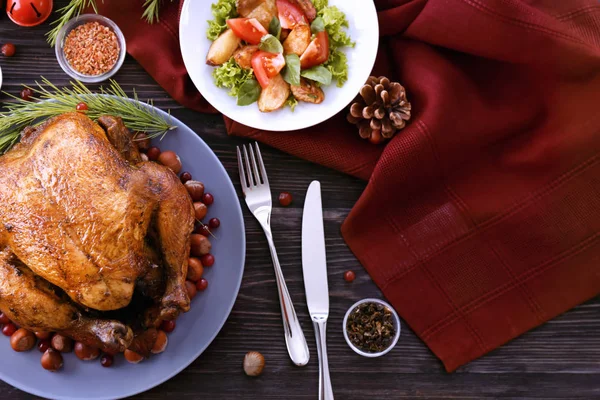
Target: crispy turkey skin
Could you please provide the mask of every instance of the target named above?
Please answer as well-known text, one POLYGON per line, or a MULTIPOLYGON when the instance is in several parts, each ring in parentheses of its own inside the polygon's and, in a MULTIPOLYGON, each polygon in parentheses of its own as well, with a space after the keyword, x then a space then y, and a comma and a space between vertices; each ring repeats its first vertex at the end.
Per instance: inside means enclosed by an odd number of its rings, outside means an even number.
POLYGON ((106 320, 89 321, 85 316, 85 309, 108 311, 121 309, 130 303, 135 289, 140 287, 155 299, 161 319, 172 319, 189 309, 190 302, 185 287, 191 233, 194 225, 194 212, 191 200, 184 186, 172 171, 155 163, 143 162, 130 134, 119 118, 101 117, 98 125, 81 113, 68 113, 52 119, 38 128, 24 130, 21 142, 0 159, 0 280, 0 308, 19 324, 30 329, 64 331, 73 336, 95 337, 100 343, 124 346, 131 342, 131 330, 106 328, 119 338, 109 337, 112 333, 93 334, 94 330, 107 324, 106 320), (29 282, 41 278, 49 285, 62 289, 68 298, 53 295, 45 286, 29 282), (71 322, 47 312, 48 305, 71 315, 71 322), (17 277, 31 284, 13 285, 17 277))

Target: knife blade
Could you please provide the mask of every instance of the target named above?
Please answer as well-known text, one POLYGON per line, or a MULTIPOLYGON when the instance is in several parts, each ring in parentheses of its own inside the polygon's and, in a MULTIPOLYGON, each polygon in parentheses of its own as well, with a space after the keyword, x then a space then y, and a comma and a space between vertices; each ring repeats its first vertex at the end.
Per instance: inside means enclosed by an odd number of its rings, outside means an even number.
POLYGON ((329 372, 326 339, 326 326, 329 313, 329 295, 327 274, 326 253, 320 181, 313 181, 308 188, 304 207, 302 225, 302 261, 304 282, 308 309, 314 325, 319 362, 319 400, 334 400, 329 372))

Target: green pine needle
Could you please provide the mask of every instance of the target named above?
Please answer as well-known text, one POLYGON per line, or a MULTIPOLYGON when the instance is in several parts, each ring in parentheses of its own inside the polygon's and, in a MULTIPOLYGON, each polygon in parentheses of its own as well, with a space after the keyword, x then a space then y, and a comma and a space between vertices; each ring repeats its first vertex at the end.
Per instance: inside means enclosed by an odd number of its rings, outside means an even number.
POLYGON ((88 108, 86 115, 95 120, 104 115, 110 115, 121 117, 125 125, 133 131, 145 132, 151 137, 163 136, 168 132, 176 128, 169 119, 163 118, 153 106, 153 101, 149 101, 147 106, 139 102, 137 95, 134 90, 133 102, 115 80, 111 80, 107 89, 100 87, 100 94, 95 94, 79 81, 71 82, 71 87, 60 89, 42 76, 42 83, 35 82, 37 87, 24 86, 34 91, 33 101, 26 101, 5 92, 10 97, 16 101, 5 104, 6 112, 0 112, 0 154, 4 153, 10 149, 19 139, 21 131, 28 126, 36 126, 40 124, 46 119, 66 113, 75 111, 77 104, 83 102, 87 104, 88 108))
POLYGON ((158 21, 159 21, 159 15, 160 7, 162 0, 146 0, 143 6, 145 10, 141 18, 145 18, 150 25, 158 21))
POLYGON ((67 5, 59 9, 58 12, 61 16, 50 24, 56 26, 46 34, 48 43, 53 47, 56 45, 57 36, 61 28, 71 19, 80 15, 83 10, 88 7, 92 7, 95 13, 98 14, 96 0, 71 0, 67 5))

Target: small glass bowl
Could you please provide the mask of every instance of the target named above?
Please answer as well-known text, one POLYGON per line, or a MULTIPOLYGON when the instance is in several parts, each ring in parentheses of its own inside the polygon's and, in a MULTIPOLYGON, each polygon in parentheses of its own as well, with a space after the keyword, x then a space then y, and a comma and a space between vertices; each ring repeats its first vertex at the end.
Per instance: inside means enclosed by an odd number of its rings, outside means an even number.
POLYGON ((343 322, 343 333, 346 341, 350 348, 360 355, 365 357, 374 358, 385 355, 393 349, 397 343, 399 339, 401 331, 401 326, 399 317, 393 307, 389 304, 379 299, 372 298, 368 298, 359 301, 351 306, 346 313, 343 322), (364 352, 353 344, 348 337, 347 327, 347 323, 350 313, 356 309, 359 306, 365 303, 374 303, 382 305, 388 308, 392 314, 394 326, 396 330, 396 334, 390 346, 381 352, 374 353, 364 352))
POLYGON ((84 14, 72 19, 62 27, 58 34, 55 48, 57 60, 63 71, 73 78, 86 83, 97 83, 102 82, 112 77, 122 66, 126 55, 126 42, 123 34, 119 27, 111 20, 103 16, 95 14, 84 14), (72 29, 89 22, 97 22, 102 25, 107 26, 115 32, 119 43, 120 51, 119 57, 112 69, 105 73, 100 75, 88 75, 82 74, 73 69, 66 58, 63 47, 65 43, 66 38, 72 29))

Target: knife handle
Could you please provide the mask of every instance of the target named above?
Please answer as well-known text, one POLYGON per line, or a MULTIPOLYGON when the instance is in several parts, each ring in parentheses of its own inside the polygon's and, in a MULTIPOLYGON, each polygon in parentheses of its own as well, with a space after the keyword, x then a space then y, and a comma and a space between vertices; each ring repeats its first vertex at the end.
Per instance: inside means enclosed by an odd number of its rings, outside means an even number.
POLYGON ((319 363, 319 400, 334 400, 329 370, 326 340, 326 331, 327 317, 313 316, 313 323, 315 331, 319 363))
POLYGON ((308 363, 310 356, 309 349, 289 293, 278 258, 274 242, 270 230, 265 229, 265 232, 269 246, 275 271, 276 280, 283 322, 286 344, 291 360, 298 366, 304 366, 308 363))

